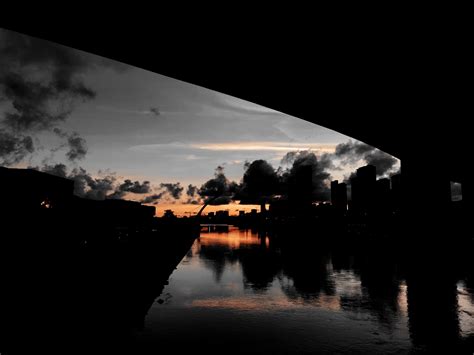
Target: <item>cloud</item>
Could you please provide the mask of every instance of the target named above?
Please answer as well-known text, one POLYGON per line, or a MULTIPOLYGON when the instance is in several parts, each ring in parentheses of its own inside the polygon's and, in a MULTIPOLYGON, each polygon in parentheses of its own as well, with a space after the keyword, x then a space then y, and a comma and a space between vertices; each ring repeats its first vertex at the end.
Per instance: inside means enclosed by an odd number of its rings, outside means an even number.
POLYGON ((163 197, 164 193, 160 193, 158 194, 154 194, 147 196, 139 202, 145 203, 158 204, 159 200, 163 197))
POLYGON ((75 168, 68 174, 66 165, 61 163, 53 165, 44 165, 41 167, 28 167, 34 169, 57 176, 70 179, 74 181, 74 194, 81 197, 97 200, 112 199, 119 199, 124 197, 128 193, 133 193, 142 194, 150 192, 151 188, 149 181, 140 182, 127 179, 123 183, 118 183, 115 173, 103 173, 99 171, 99 177, 94 177, 81 167, 75 168))
POLYGON ((66 156, 69 161, 73 162, 84 159, 87 153, 87 144, 85 139, 80 136, 77 132, 70 133, 66 132, 59 128, 56 127, 51 131, 61 138, 65 139, 65 142, 58 147, 52 149, 53 153, 64 147, 68 147, 70 149, 66 152, 66 156))
POLYGON ((78 196, 96 200, 103 200, 115 192, 115 187, 116 177, 112 174, 108 174, 102 177, 94 178, 83 168, 79 167, 74 169, 68 177, 74 179, 74 193, 78 196))
POLYGON ((42 130, 49 129, 57 123, 65 120, 71 113, 75 100, 88 100, 94 98, 96 93, 82 82, 80 75, 90 67, 89 61, 79 52, 69 48, 46 41, 29 37, 10 31, 2 30, 2 39, 0 49, 0 91, 4 99, 9 101, 13 109, 6 112, 3 123, 8 127, 14 130, 42 130))
POLYGON ((194 185, 190 184, 189 184, 186 191, 187 196, 192 197, 196 195, 198 191, 198 187, 194 185))
POLYGON ((90 70, 99 68, 108 67, 118 71, 123 71, 128 67, 120 63, 101 58, 51 42, 31 37, 12 31, 0 29, 0 101, 7 102, 6 109, 0 119, 1 142, 0 161, 3 165, 9 165, 17 163, 36 150, 32 141, 39 132, 48 131, 56 134, 65 140, 59 148, 68 146, 69 150, 66 154, 67 158, 72 161, 83 159, 87 153, 86 142, 77 132, 69 133, 60 130, 57 126, 68 119, 77 103, 87 101, 95 98, 96 92, 83 81, 83 74, 90 70))
POLYGON ((229 142, 192 144, 191 147, 203 150, 220 151, 268 151, 287 152, 293 150, 310 150, 322 153, 328 152, 330 153, 334 152, 334 145, 328 144, 295 143, 270 141, 246 141, 242 142, 229 142))
POLYGON ((33 153, 35 149, 34 148, 33 141, 31 137, 20 134, 13 134, 2 129, 0 129, 0 165, 8 166, 19 162, 29 154, 33 153))
POLYGON ((159 187, 165 189, 166 192, 170 194, 173 198, 177 200, 180 199, 182 193, 184 189, 180 184, 179 182, 175 183, 161 183, 159 187))
POLYGON ((150 182, 145 180, 142 184, 138 181, 132 182, 131 180, 127 179, 124 183, 120 185, 119 190, 133 193, 142 194, 150 192, 151 187, 150 186, 150 182))
POLYGON ((341 143, 336 146, 335 153, 336 156, 343 157, 361 156, 374 150, 375 148, 366 144, 350 140, 345 143, 341 143))
POLYGON ((378 176, 383 176, 392 173, 398 162, 398 160, 392 156, 376 148, 360 142, 350 140, 345 143, 338 144, 333 155, 336 158, 340 159, 343 165, 353 164, 363 160, 367 164, 374 165, 376 168, 378 176))
POLYGON ((243 100, 227 95, 220 94, 213 103, 213 107, 223 110, 246 115, 261 115, 266 116, 271 115, 280 116, 284 116, 285 114, 275 110, 243 100))
POLYGON ((67 141, 69 146, 69 150, 66 154, 67 158, 71 161, 81 160, 82 159, 86 156, 87 152, 87 148, 85 139, 78 135, 79 134, 75 132, 69 136, 67 141))
POLYGON ((174 202, 178 201, 180 199, 184 189, 179 182, 175 183, 161 183, 155 190, 158 192, 145 197, 140 201, 143 203, 147 203, 158 204, 161 200, 165 200, 169 202, 170 200, 174 202))
POLYGON ((66 165, 62 164, 58 164, 54 165, 44 165, 41 169, 37 168, 33 169, 40 170, 46 173, 64 178, 67 178, 67 169, 66 165))
POLYGON ((202 142, 188 143, 176 142, 164 143, 160 143, 136 145, 128 148, 133 151, 146 152, 154 153, 164 149, 185 150, 189 156, 196 157, 196 150, 215 152, 259 152, 263 151, 285 153, 289 151, 302 150, 311 150, 318 154, 329 153, 333 153, 335 149, 335 144, 323 144, 297 143, 273 141, 241 141, 229 142, 207 143, 202 142))
POLYGON ((382 176, 389 172, 391 172, 394 167, 398 161, 397 159, 390 155, 379 150, 375 150, 364 157, 365 161, 369 164, 375 166, 377 171, 377 175, 382 176))
POLYGON ((142 194, 149 193, 151 190, 150 182, 145 180, 142 184, 138 181, 133 182, 129 179, 126 179, 123 183, 116 187, 114 193, 106 197, 108 198, 115 199, 120 199, 124 197, 127 193, 131 193, 142 194))
POLYGON ((198 193, 199 189, 197 186, 190 184, 189 184, 186 190, 187 199, 186 203, 190 204, 194 204, 196 205, 201 203, 202 201, 198 193))

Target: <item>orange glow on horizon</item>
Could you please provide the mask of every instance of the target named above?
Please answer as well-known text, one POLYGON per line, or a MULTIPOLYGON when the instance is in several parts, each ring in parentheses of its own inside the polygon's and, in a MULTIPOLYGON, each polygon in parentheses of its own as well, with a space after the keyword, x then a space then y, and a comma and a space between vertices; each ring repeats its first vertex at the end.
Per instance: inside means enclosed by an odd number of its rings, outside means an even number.
MULTIPOLYGON (((197 214, 202 207, 202 204, 198 205, 177 203, 161 203, 156 205, 150 204, 145 204, 149 206, 154 206, 156 209, 156 217, 163 217, 164 211, 169 209, 173 211, 176 216, 181 217, 188 216, 193 216, 197 214)), ((203 216, 210 212, 216 212, 222 210, 229 210, 229 215, 234 216, 238 215, 240 211, 251 212, 252 209, 257 209, 258 212, 260 212, 260 205, 242 205, 235 203, 232 204, 218 205, 217 206, 209 205, 203 210, 203 216)))

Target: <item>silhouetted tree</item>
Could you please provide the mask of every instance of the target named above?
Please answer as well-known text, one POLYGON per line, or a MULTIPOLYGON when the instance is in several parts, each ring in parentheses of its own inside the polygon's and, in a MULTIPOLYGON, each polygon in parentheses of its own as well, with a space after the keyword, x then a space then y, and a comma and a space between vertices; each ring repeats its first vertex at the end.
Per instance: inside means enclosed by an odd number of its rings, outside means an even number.
POLYGON ((234 198, 235 194, 239 188, 239 186, 236 182, 232 182, 227 179, 224 173, 224 169, 222 166, 218 166, 215 171, 214 178, 209 180, 201 186, 201 187, 198 191, 199 195, 204 198, 204 204, 196 216, 200 216, 205 207, 210 204, 213 205, 218 205, 227 204, 231 202, 234 198))
POLYGON ((173 219, 177 218, 173 211, 170 209, 168 209, 164 211, 164 213, 163 218, 168 219, 173 219))
POLYGON ((261 211, 265 211, 265 204, 269 202, 273 196, 280 192, 280 180, 274 168, 266 160, 256 160, 249 164, 246 165, 247 168, 244 174, 241 188, 235 198, 240 198, 242 204, 261 204, 261 211))

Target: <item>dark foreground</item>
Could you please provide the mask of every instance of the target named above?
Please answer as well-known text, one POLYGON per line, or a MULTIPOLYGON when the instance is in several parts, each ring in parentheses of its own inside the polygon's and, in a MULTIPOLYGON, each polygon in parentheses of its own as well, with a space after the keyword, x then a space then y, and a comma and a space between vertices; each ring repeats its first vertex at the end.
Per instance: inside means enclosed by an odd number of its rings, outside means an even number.
MULTIPOLYGON (((134 231, 111 231, 90 230, 87 234, 80 228, 65 230, 52 229, 52 235, 45 235, 46 229, 41 227, 42 234, 34 234, 35 224, 21 228, 21 233, 12 239, 3 238, 1 247, 0 342, 0 354, 98 354, 135 353, 125 345, 131 330, 142 328, 147 311, 162 291, 169 277, 191 246, 196 236, 195 231, 187 226, 161 226, 160 231, 144 230, 134 231), (89 238, 70 238, 79 234, 88 235, 89 238), (25 229, 31 232, 25 239, 25 229), (165 237, 174 233, 173 238, 165 237), (102 232, 101 238, 96 237, 102 232)), ((16 236, 13 230, 8 230, 8 235, 16 236)))
POLYGON ((37 239, 37 248, 13 248, 25 252, 2 257, 2 282, 0 332, 0 354, 149 354, 179 352, 233 353, 239 352, 290 353, 430 353, 436 351, 471 354, 474 349, 474 265, 471 257, 472 241, 466 240, 452 243, 441 252, 425 253, 409 250, 407 242, 361 235, 332 238, 333 243, 321 243, 326 237, 313 232, 310 239, 304 230, 295 230, 269 236, 235 228, 222 232, 202 233, 197 240, 188 231, 165 227, 160 233, 142 233, 127 241, 69 249, 69 253, 59 253, 54 248, 50 250, 37 239))

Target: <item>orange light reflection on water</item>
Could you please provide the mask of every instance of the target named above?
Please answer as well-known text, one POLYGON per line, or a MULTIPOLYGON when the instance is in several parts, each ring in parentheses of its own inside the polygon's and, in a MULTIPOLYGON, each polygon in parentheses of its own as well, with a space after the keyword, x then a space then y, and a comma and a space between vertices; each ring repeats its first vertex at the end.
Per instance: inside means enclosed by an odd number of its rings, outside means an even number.
MULTIPOLYGON (((231 249, 237 249, 241 247, 256 245, 262 245, 262 240, 257 233, 253 233, 248 230, 240 230, 235 227, 230 227, 228 232, 219 233, 217 232, 206 233, 206 232, 200 234, 199 241, 201 245, 208 246, 225 246, 231 249)), ((269 237, 262 237, 264 238, 263 242, 267 249, 269 246, 269 237)))

